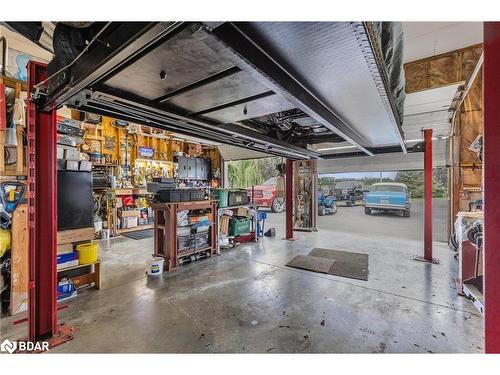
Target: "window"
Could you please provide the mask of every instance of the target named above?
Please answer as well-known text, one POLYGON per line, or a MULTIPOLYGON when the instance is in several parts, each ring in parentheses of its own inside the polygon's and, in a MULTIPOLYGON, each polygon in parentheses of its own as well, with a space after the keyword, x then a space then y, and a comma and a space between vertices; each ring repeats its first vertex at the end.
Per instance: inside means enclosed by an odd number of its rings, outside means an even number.
POLYGON ((406 192, 406 188, 404 186, 394 185, 373 185, 370 189, 370 191, 377 192, 399 192, 404 193, 406 192))

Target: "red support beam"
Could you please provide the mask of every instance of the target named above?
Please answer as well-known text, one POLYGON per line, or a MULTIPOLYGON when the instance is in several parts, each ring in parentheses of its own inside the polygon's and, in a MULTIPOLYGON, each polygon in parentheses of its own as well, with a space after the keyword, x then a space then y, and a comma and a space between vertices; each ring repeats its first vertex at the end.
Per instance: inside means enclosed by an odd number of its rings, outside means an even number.
POLYGON ((432 141, 432 129, 424 129, 423 131, 425 148, 424 151, 424 257, 417 256, 415 260, 433 263, 439 263, 439 261, 432 256, 433 249, 432 246, 432 233, 433 229, 432 214, 433 179, 432 141))
POLYGON ((424 142, 425 146, 424 157, 424 209, 424 259, 428 261, 432 261, 432 198, 433 178, 432 174, 433 170, 432 163, 432 129, 426 129, 423 131, 424 135, 424 142))
MULTIPOLYGON (((57 279, 56 261, 57 233, 57 180, 56 157, 56 109, 49 112, 41 112, 36 107, 36 103, 30 98, 27 111, 28 139, 28 185, 29 223, 29 262, 30 268, 29 272, 30 284, 28 320, 29 324, 29 340, 34 341, 42 340, 53 336, 57 330, 57 297, 56 293, 57 279)), ((47 75, 45 64, 29 61, 28 66, 28 86, 30 94, 35 84, 46 79, 47 75)))
POLYGON ((293 234, 293 160, 287 158, 285 168, 285 183, 286 187, 285 191, 286 193, 285 197, 286 217, 286 230, 285 239, 290 240, 294 239, 293 234))
POLYGON ((484 288, 485 312, 485 352, 490 353, 500 353, 500 232, 498 228, 500 221, 500 196, 499 192, 500 180, 500 153, 498 149, 500 142, 500 84, 500 22, 485 22, 484 27, 484 132, 483 170, 484 182, 484 288))

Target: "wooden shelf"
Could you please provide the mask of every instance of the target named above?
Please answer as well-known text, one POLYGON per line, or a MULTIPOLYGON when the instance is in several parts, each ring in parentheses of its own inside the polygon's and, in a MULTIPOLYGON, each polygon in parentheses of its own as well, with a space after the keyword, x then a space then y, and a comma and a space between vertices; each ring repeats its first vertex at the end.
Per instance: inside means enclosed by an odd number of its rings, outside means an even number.
POLYGON ((151 224, 146 224, 144 225, 138 225, 137 227, 122 229, 117 229, 116 232, 118 234, 126 233, 143 230, 149 229, 153 229, 155 225, 151 224))
POLYGON ((92 167, 117 167, 121 166, 119 164, 115 164, 105 163, 106 164, 98 163, 94 164, 93 162, 92 167))
POLYGON ((72 270, 85 267, 94 265, 100 263, 100 260, 96 260, 98 261, 92 263, 86 264, 80 264, 73 266, 61 269, 58 269, 57 272, 58 273, 60 272, 72 270))
POLYGON ((188 257, 193 255, 196 254, 212 250, 212 247, 210 246, 208 246, 206 247, 192 251, 188 253, 182 254, 178 254, 178 258, 188 257))
POLYGON ((479 169, 482 168, 482 163, 460 163, 460 167, 465 168, 475 168, 479 169))

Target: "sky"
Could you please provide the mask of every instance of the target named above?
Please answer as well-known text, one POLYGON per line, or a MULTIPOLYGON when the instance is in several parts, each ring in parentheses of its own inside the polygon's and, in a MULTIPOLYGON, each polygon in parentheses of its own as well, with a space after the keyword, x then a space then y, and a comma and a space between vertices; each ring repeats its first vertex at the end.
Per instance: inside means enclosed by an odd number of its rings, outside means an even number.
MULTIPOLYGON (((378 178, 379 178, 380 174, 380 172, 356 172, 352 173, 342 173, 324 174, 320 174, 319 177, 331 177, 340 178, 357 179, 361 179, 365 177, 378 178)), ((397 173, 398 172, 382 172, 382 178, 389 178, 394 179, 397 173)))

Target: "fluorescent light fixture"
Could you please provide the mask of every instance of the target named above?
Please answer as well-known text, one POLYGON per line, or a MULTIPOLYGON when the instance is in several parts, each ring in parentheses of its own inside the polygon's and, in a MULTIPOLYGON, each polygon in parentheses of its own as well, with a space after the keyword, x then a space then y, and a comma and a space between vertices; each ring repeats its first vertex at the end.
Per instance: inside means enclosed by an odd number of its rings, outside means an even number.
MULTIPOLYGON (((406 140, 406 143, 415 142, 422 142, 425 140, 421 138, 418 139, 414 139, 406 140)), ((449 138, 448 136, 439 136, 437 137, 433 137, 430 139, 435 140, 441 140, 449 138)))
POLYGON ((322 148, 315 150, 319 152, 323 151, 338 150, 343 149, 358 148, 355 146, 349 145, 351 146, 340 146, 336 147, 322 148))

